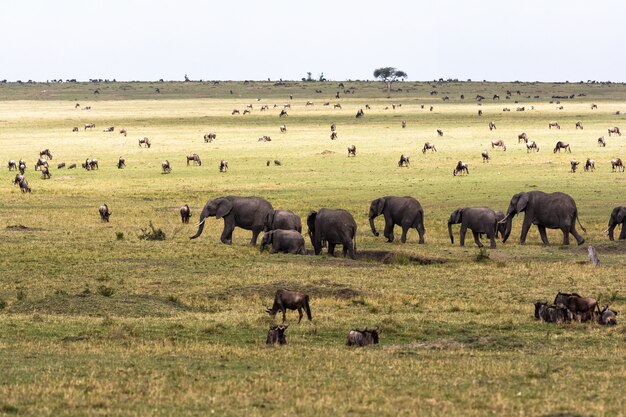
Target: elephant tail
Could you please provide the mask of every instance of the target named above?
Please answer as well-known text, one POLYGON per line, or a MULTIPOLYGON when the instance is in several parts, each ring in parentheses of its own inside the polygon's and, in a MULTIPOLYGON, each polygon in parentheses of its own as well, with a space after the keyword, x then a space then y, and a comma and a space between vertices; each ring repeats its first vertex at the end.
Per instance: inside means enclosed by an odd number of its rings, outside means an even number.
POLYGON ((579 225, 585 234, 587 232, 586 230, 580 222, 578 215, 577 213, 576 215, 576 219, 579 225))
POLYGON ((305 297, 305 301, 304 306, 307 316, 307 317, 310 322, 312 319, 312 315, 311 310, 309 304, 309 297, 307 294, 305 297))

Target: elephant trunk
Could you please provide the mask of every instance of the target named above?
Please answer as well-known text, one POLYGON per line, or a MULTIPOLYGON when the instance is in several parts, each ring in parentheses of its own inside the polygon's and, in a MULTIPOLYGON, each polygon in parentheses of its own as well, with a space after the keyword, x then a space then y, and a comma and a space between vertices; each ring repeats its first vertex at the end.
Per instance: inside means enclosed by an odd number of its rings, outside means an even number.
POLYGON ((614 241, 614 230, 617 225, 616 223, 610 222, 607 230, 610 241, 614 241))
POLYGON ((260 252, 262 253, 265 249, 266 244, 265 243, 263 240, 260 246, 260 252))
POLYGON ((203 210, 202 214, 201 212, 200 220, 198 224, 198 230, 196 234, 193 236, 189 238, 191 239, 195 239, 199 237, 202 233, 204 228, 204 224, 207 217, 208 217, 203 210))
POLYGON ((504 243, 507 241, 511 233, 512 227, 512 222, 513 216, 507 215, 506 222, 506 227, 502 241, 504 243))
POLYGON ((454 239, 452 229, 452 224, 454 223, 448 222, 448 230, 450 239, 452 244, 454 244, 454 239))
POLYGON ((369 221, 372 232, 375 236, 379 236, 379 231, 378 233, 375 227, 374 221, 374 217, 370 216, 369 219, 369 221))

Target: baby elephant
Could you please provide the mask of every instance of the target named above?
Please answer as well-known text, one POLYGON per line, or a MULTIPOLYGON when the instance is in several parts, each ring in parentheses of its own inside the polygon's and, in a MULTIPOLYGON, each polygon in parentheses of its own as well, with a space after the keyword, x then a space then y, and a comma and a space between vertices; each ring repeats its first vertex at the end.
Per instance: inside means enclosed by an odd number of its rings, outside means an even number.
POLYGON ((275 345, 273 344, 286 345, 287 343, 287 339, 285 335, 285 331, 288 327, 288 325, 272 325, 269 329, 266 341, 266 345, 275 345))
POLYGON ((291 291, 283 288, 277 291, 275 295, 274 303, 271 309, 266 309, 266 312, 274 319, 278 311, 282 311, 283 319, 283 324, 286 319, 286 309, 294 310, 298 310, 299 316, 298 324, 300 323, 303 316, 302 309, 306 310, 307 317, 310 322, 312 320, 312 316, 309 304, 309 296, 301 292, 291 291))
POLYGON ((268 252, 272 254, 280 252, 284 253, 306 255, 304 238, 299 231, 291 230, 281 230, 279 229, 266 232, 263 236, 260 247, 260 251, 263 252, 268 244, 272 245, 268 252))
POLYGON ((454 241, 452 229, 452 224, 461 224, 460 235, 460 246, 464 246, 465 242, 465 236, 468 228, 472 231, 475 243, 479 248, 484 246, 479 239, 481 234, 486 234, 490 242, 490 248, 496 248, 496 243, 495 239, 497 235, 498 231, 502 232, 498 223, 501 218, 502 213, 497 213, 492 209, 485 207, 479 207, 475 208, 459 208, 452 213, 448 221, 448 227, 449 235, 452 245, 454 241))
POLYGON ((599 312, 598 319, 598 323, 602 325, 617 325, 616 316, 618 314, 616 311, 610 310, 608 305, 608 303, 600 313, 599 312))
POLYGON ((347 337, 346 346, 357 346, 361 347, 379 343, 379 338, 378 329, 369 330, 366 327, 364 330, 352 329, 349 333, 347 337))
POLYGON ((102 221, 105 222, 109 222, 109 218, 112 213, 109 210, 108 206, 105 204, 103 204, 103 205, 99 207, 99 213, 102 221))
POLYGON ((191 216, 191 212, 189 206, 186 204, 180 208, 180 212, 181 218, 183 224, 188 224, 191 216))

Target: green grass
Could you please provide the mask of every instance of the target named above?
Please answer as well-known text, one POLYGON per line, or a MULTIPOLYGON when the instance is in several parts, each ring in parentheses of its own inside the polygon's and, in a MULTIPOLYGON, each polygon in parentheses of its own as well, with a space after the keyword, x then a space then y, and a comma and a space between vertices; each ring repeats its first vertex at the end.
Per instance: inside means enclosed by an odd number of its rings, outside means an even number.
POLYGON ((625 242, 609 242, 604 232, 611 208, 624 203, 625 173, 611 173, 609 159, 626 156, 626 139, 606 135, 607 127, 623 127, 626 91, 624 85, 577 84, 397 83, 389 100, 381 83, 345 82, 356 91, 335 101, 336 83, 219 83, 5 84, 0 89, 0 415, 347 415, 541 415, 624 416, 626 380, 625 327, 604 328, 594 324, 549 325, 533 321, 533 300, 552 299, 558 290, 580 292, 626 312, 625 242), (223 222, 209 218, 201 238, 191 241, 200 209, 208 199, 223 195, 258 195, 305 218, 309 210, 322 207, 343 208, 352 212, 358 224, 357 247, 364 257, 358 260, 317 256, 269 255, 247 245, 251 233, 236 229, 232 247, 219 243, 223 222), (586 245, 561 247, 561 232, 547 231, 552 245, 543 247, 536 229, 530 231, 525 247, 517 244, 522 218, 516 217, 510 242, 481 254, 469 238, 464 248, 449 243, 446 220, 456 207, 487 206, 504 211, 513 193, 534 189, 565 192, 576 198, 586 245), (417 245, 417 232, 409 232, 407 244, 388 244, 370 234, 367 216, 370 201, 382 195, 412 195, 425 207, 426 245, 417 245), (310 294, 314 321, 297 324, 289 312, 288 346, 267 349, 265 342, 273 293, 282 286, 310 294), (350 350, 344 346, 348 329, 380 326, 381 346, 350 350), (6 160, 26 158, 32 194, 24 196, 12 183, 6 160), (51 181, 32 171, 40 148, 53 152, 51 181), (569 160, 596 159, 596 173, 569 173, 569 160), (523 131, 542 148, 538 154, 528 154, 516 136, 523 131), (165 233, 164 241, 143 240, 139 237, 151 224, 165 233), (452 170, 459 159, 469 162, 470 176, 452 177, 452 170), (587 243, 596 246, 602 265, 595 269, 587 260, 587 243), (192 208, 192 223, 182 226, 178 210, 185 202, 192 208), (557 139, 571 143, 572 155, 551 153, 557 139), (100 169, 91 173, 79 168, 87 157, 99 158, 100 169), (565 110, 557 110, 551 95, 587 94, 561 103, 565 110), (105 202, 112 212, 111 223, 100 223, 98 207, 105 202), (185 155, 195 152, 202 157, 202 167, 186 166, 185 155), (490 142, 497 137, 507 142, 507 152, 491 150, 490 142), (252 115, 231 116, 232 108, 243 110, 248 103, 255 105, 252 115), (294 95, 288 117, 279 120, 277 111, 294 95), (396 167, 401 153, 411 155, 411 168, 396 167), (79 163, 78 170, 56 170, 57 162, 79 163), (435 142, 438 153, 421 153, 425 141, 435 142), (339 140, 329 141, 330 123, 336 122, 339 140), (161 160, 172 163, 172 174, 161 175, 161 160), (137 139, 150 137, 152 149, 138 148, 137 139), (353 117, 367 102, 371 107, 362 120, 353 117), (493 161, 483 165, 480 152, 488 148, 493 161), (201 136, 216 131, 217 140, 207 145, 201 136), (357 158, 347 158, 347 145, 357 145, 357 158), (220 159, 229 161, 228 173, 217 172, 220 159), (114 167, 120 154, 126 158, 126 170, 114 167), (446 261, 423 266, 412 258, 446 261), (480 108, 473 99, 478 93, 488 97, 480 108), (548 130, 548 121, 559 121, 561 131, 548 130), (596 139, 604 134, 608 147, 596 147, 596 139), (281 159, 282 166, 265 166, 267 160, 281 159), (523 93, 505 100, 506 89, 523 93), (261 135, 271 135, 271 143, 256 142, 261 135), (84 132, 82 125, 93 122, 97 129, 84 132), (74 109, 75 99, 92 110, 74 109), (584 123, 584 131, 573 130, 578 119, 584 123), (279 124, 286 123, 289 133, 279 134, 279 124), (128 128, 128 137, 117 134, 118 127, 128 128), (497 123, 497 131, 487 130, 490 119, 497 123), (114 134, 101 132, 107 126, 116 126, 114 134), (338 100, 344 109, 331 109, 338 100))

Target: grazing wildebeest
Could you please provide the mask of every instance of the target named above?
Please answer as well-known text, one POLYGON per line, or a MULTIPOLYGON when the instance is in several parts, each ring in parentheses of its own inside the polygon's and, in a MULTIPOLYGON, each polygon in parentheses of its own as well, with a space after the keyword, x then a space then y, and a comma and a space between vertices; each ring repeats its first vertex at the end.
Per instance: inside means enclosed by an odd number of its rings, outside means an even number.
POLYGON ((348 157, 352 156, 355 157, 356 155, 356 149, 355 145, 349 145, 351 146, 347 147, 348 155, 348 157))
POLYGON ((151 146, 151 143, 149 139, 146 137, 142 138, 144 139, 139 139, 138 142, 139 147, 143 147, 141 146, 143 145, 148 148, 152 147, 151 146))
POLYGON ((221 172, 226 172, 228 169, 228 162, 226 160, 222 160, 220 161, 219 170, 221 172))
POLYGON ((336 124, 334 123, 332 123, 330 127, 331 131, 332 132, 336 131, 336 124))
POLYGON ((9 171, 17 170, 17 164, 15 160, 9 160, 8 163, 8 167, 9 171))
POLYGON ((562 304, 556 305, 550 305, 546 302, 534 302, 535 310, 535 319, 550 323, 560 323, 572 321, 573 317, 572 313, 562 304))
POLYGON ((496 140, 492 140, 491 143, 492 149, 497 148, 502 148, 504 152, 505 150, 506 152, 506 146, 502 139, 498 139, 496 140))
POLYGON ((571 172, 574 173, 576 172, 577 168, 580 163, 574 159, 570 161, 571 168, 571 172))
POLYGON ((556 122, 550 122, 548 123, 549 129, 553 129, 551 128, 554 127, 560 130, 560 125, 556 122))
POLYGON ((74 163, 69 165, 68 169, 74 169, 78 166, 76 165, 78 164, 74 163))
POLYGON ((592 111, 594 109, 597 109, 597 105, 596 104, 592 104, 591 107, 592 111))
POLYGON ((400 158, 398 163, 398 167, 409 167, 410 165, 409 156, 407 155, 402 154, 400 158))
POLYGON ((604 308, 598 315, 598 323, 602 325, 615 325, 617 324, 616 315, 619 314, 615 311, 609 309, 609 305, 607 304, 604 308))
POLYGON ((461 175, 465 174, 469 175, 468 164, 462 161, 458 161, 457 165, 453 171, 453 175, 456 176, 460 173, 461 175))
POLYGON ((516 111, 520 112, 518 111, 525 111, 525 107, 518 107, 517 106, 516 111))
POLYGON ((500 99, 499 94, 498 96, 497 94, 493 96, 493 100, 499 100, 500 99))
POLYGON ((211 142, 216 139, 216 134, 214 133, 208 133, 204 135, 204 139, 205 143, 207 143, 211 142))
POLYGON ((89 123, 84 125, 84 130, 91 129, 95 128, 96 125, 93 123, 89 123))
POLYGON ((528 140, 527 136, 525 132, 522 132, 522 133, 518 135, 518 143, 523 142, 527 143, 528 141, 528 140))
POLYGON ((406 128, 406 121, 402 120, 404 121, 401 121, 401 124, 402 128, 406 128))
POLYGON ((369 104, 365 104, 365 108, 369 110, 371 109, 369 104))
POLYGON ((271 141, 271 137, 266 135, 265 135, 261 137, 259 137, 258 141, 261 142, 267 142, 271 141))
POLYGON ((180 211, 181 219, 183 224, 188 224, 190 219, 191 215, 190 207, 186 204, 181 207, 180 208, 179 213, 180 211))
POLYGON ((577 121, 575 125, 576 130, 581 129, 579 130, 583 130, 584 129, 581 121, 577 121))
POLYGON ((492 121, 489 122, 489 127, 490 131, 496 129, 496 126, 494 122, 492 121))
POLYGON ((539 148, 536 143, 535 141, 528 141, 526 144, 527 149, 527 153, 531 151, 539 152, 539 148))
POLYGON ((118 169, 122 169, 126 166, 125 163, 125 157, 124 159, 121 155, 118 160, 117 167, 118 169))
POLYGON ((283 317, 282 321, 285 322, 286 318, 286 310, 297 310, 299 314, 299 318, 298 323, 300 323, 303 316, 302 310, 304 309, 307 315, 308 320, 311 321, 312 317, 309 302, 309 296, 301 292, 287 290, 283 288, 276 291, 273 305, 271 309, 270 308, 266 309, 267 313, 274 319, 278 311, 281 311, 283 317))
POLYGON ((41 169, 41 167, 48 167, 48 163, 46 159, 42 158, 39 158, 35 165, 35 171, 39 169, 41 169))
POLYGON ((506 112, 510 112, 510 109, 506 107, 501 111, 506 112))
POLYGON ((332 140, 338 139, 337 138, 337 132, 335 131, 331 131, 330 138, 332 140))
POLYGON ((280 133, 286 133, 287 131, 287 129, 285 125, 283 124, 279 126, 280 133))
POLYGON ((16 174, 15 179, 14 177, 13 183, 14 185, 18 185, 21 180, 25 178, 24 175, 20 174, 16 174))
POLYGON ((570 153, 571 153, 571 149, 569 144, 562 141, 558 141, 555 146, 553 153, 560 152, 562 148, 570 153))
POLYGON ((18 167, 19 172, 23 175, 25 171, 26 167, 25 163, 22 161, 21 160, 18 167))
POLYGON ((273 325, 269 327, 266 343, 268 345, 273 345, 275 344, 284 345, 288 343, 285 335, 285 331, 288 327, 288 325, 273 325))
POLYGON ((482 154, 482 159, 483 163, 485 162, 489 162, 490 157, 489 156, 488 151, 484 150, 486 151, 482 151, 481 156, 482 154))
POLYGON ((280 160, 275 159, 274 161, 274 165, 277 166, 281 166, 282 164, 280 160))
POLYGON ((621 133, 619 128, 617 127, 613 127, 615 128, 609 128, 608 131, 609 136, 611 136, 613 134, 618 134, 616 135, 621 136, 621 133))
POLYGON ((109 218, 112 213, 110 212, 107 204, 104 204, 99 207, 99 212, 101 219, 102 222, 109 222, 109 218))
POLYGON ((589 158, 588 157, 584 166, 584 171, 587 172, 591 171, 591 172, 595 171, 595 161, 589 158))
POLYGON ((44 167, 41 168, 42 178, 45 179, 50 179, 51 177, 51 175, 49 171, 49 168, 44 166, 44 167))
POLYGON ((119 131, 119 133, 124 135, 126 138, 127 134, 127 129, 125 128, 121 128, 119 131))
POLYGON ((483 114, 482 110, 479 109, 478 112, 478 116, 482 116, 483 114))
POLYGON ((435 130, 437 131, 438 136, 441 136, 439 137, 443 136, 443 131, 444 130, 440 129, 435 130))
POLYGON ((166 160, 162 162, 162 173, 165 174, 169 174, 171 171, 171 166, 168 160, 166 160))
POLYGON ((231 115, 240 114, 240 111, 237 109, 233 109, 231 113, 231 115))
POLYGON ((359 109, 357 112, 355 117, 358 118, 360 118, 364 116, 364 112, 363 109, 359 109))
POLYGON ((77 127, 73 127, 72 132, 78 132, 79 130, 79 128, 77 127))
POLYGON ((199 156, 199 155, 194 153, 194 154, 187 155, 186 159, 187 165, 188 167, 191 160, 192 163, 197 166, 201 166, 202 164, 201 160, 199 156))
POLYGON ((342 107, 340 103, 335 103, 337 104, 334 104, 333 108, 335 109, 339 108, 337 109, 342 109, 342 107))
POLYGON ((285 105, 284 103, 283 109, 287 109, 287 108, 291 109, 290 103, 286 103, 285 105))
POLYGON ((105 132, 112 132, 114 131, 114 127, 109 127, 107 128, 106 128, 102 131, 105 132))
POLYGON ((347 337, 346 346, 356 346, 361 347, 379 343, 379 338, 378 329, 369 330, 366 328, 362 330, 356 329, 351 329, 347 337))
POLYGON ((25 177, 22 176, 22 177, 18 184, 22 193, 31 193, 31 189, 25 177))
POLYGON ((243 112, 243 115, 246 115, 251 113, 251 110, 247 109, 246 108, 243 112))
POLYGON ((559 291, 554 300, 553 304, 562 304, 571 312, 574 318, 580 322, 584 319, 591 319, 595 309, 599 310, 597 300, 587 297, 583 297, 575 293, 570 294, 562 293, 559 291))
POLYGON ((253 105, 251 104, 247 104, 246 107, 246 109, 252 110, 253 109, 253 105))
POLYGON ((426 153, 427 150, 431 150, 431 152, 437 152, 437 151, 434 144, 429 142, 426 142, 423 147, 423 150, 422 148, 423 153, 426 153))
POLYGON ((279 117, 288 116, 288 115, 287 111, 283 109, 282 111, 281 109, 281 113, 280 111, 279 117))
POLYGON ((599 138, 598 137, 597 144, 598 142, 598 146, 605 147, 606 147, 606 142, 604 137, 603 136, 599 138))
POLYGON ((564 106, 559 106, 558 105, 557 110, 563 110, 564 108, 564 106))
POLYGON ((49 150, 50 149, 43 149, 45 150, 41 150, 39 154, 40 154, 40 157, 44 157, 51 160, 53 159, 52 156, 52 155, 49 150))
POLYGON ((621 159, 622 158, 611 159, 612 171, 613 172, 617 171, 616 170, 620 172, 624 172, 625 168, 621 159))

